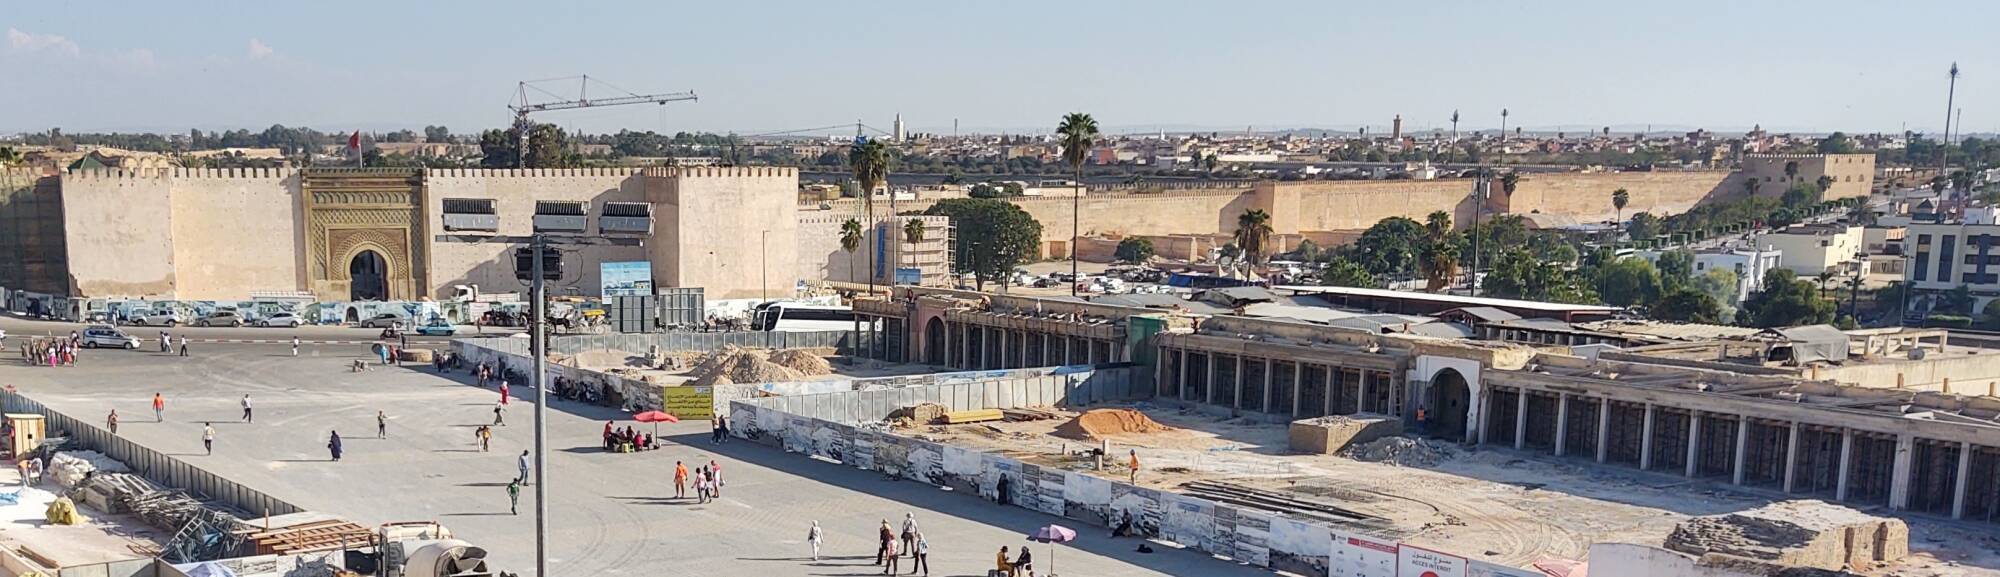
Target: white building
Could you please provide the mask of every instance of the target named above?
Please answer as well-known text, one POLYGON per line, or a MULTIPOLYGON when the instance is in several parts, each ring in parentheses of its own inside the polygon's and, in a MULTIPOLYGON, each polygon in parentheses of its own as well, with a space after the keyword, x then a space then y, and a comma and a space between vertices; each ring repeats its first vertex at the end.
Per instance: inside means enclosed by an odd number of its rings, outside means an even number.
POLYGON ((1753 240, 1756 245, 1774 248, 1783 254, 1782 266, 1795 272, 1802 277, 1813 277, 1825 272, 1842 273, 1863 251, 1863 228, 1836 223, 1832 224, 1801 224, 1759 236, 1753 240))
MULTIPOLYGON (((2000 240, 2000 210, 1993 207, 1972 207, 1966 209, 1962 219, 1951 222, 1914 221, 1909 226, 1904 239, 1904 252, 1909 255, 1908 280, 1917 293, 1950 291, 1962 285, 1967 286, 1975 298, 1974 312, 1981 311, 1988 301, 2000 296, 2000 240)), ((1915 310, 1923 310, 1924 306, 1915 306, 1915 310)))
POLYGON ((1718 268, 1734 272, 1738 276, 1737 302, 1747 299, 1751 293, 1762 288, 1762 280, 1766 272, 1780 267, 1783 257, 1783 252, 1770 247, 1760 250, 1753 247, 1698 251, 1694 253, 1694 275, 1701 275, 1718 268))

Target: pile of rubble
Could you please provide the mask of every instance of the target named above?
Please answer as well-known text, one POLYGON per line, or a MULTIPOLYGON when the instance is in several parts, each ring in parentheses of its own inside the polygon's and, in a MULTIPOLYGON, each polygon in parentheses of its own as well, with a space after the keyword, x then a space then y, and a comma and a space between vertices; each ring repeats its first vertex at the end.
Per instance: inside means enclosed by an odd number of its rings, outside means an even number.
POLYGON ((730 345, 702 356, 695 364, 690 383, 699 386, 741 383, 759 383, 797 381, 809 376, 830 374, 833 368, 824 358, 806 351, 791 349, 769 353, 730 345))
POLYGON ((1370 442, 1352 445, 1340 453, 1341 456, 1359 461, 1380 463, 1405 467, 1428 467, 1455 456, 1455 451, 1447 446, 1423 439, 1398 436, 1379 438, 1370 442))
POLYGON ((940 421, 949 410, 946 406, 933 403, 922 403, 917 405, 900 408, 890 413, 887 420, 894 426, 908 428, 920 425, 927 425, 940 421))
POLYGON ((1900 519, 1874 516, 1840 505, 1814 500, 1781 501, 1756 509, 1720 515, 1696 517, 1678 525, 1665 541, 1664 548, 1696 556, 1706 565, 1759 566, 1771 571, 1802 567, 1833 570, 1855 567, 1865 568, 1898 560, 1909 554, 1907 525, 1900 519))

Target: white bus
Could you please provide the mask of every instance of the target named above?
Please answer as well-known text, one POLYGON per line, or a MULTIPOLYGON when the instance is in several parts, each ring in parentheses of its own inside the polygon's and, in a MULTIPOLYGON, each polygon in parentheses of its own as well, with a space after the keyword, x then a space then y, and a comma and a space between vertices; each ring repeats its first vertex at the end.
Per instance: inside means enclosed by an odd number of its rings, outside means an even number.
POLYGON ((753 330, 781 332, 800 332, 850 330, 855 328, 855 317, 850 307, 801 304, 797 303, 771 302, 757 305, 753 313, 753 330))

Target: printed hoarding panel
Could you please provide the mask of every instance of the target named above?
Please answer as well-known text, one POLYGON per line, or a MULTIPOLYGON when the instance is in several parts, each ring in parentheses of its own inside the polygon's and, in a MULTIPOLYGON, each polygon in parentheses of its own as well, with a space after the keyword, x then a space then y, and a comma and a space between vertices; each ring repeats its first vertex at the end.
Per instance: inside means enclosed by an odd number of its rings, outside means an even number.
POLYGON ((1332 548, 1329 554, 1329 577, 1397 577, 1398 546, 1396 542, 1375 539, 1336 531, 1331 533, 1332 548))
POLYGON ((1403 544, 1398 549, 1397 557, 1398 577, 1467 577, 1468 559, 1459 556, 1414 546, 1403 544))
POLYGON ((653 287, 650 261, 626 261, 624 262, 604 262, 600 264, 600 282, 602 289, 602 296, 651 296, 653 287))

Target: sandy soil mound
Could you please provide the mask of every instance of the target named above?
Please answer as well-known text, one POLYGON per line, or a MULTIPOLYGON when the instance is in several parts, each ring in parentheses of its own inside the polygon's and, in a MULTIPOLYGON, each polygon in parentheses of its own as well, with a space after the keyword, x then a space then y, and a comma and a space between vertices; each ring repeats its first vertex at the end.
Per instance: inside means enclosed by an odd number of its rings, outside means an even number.
POLYGON ((787 349, 773 352, 768 358, 773 363, 793 369, 807 376, 814 376, 831 374, 833 369, 830 363, 821 356, 802 349, 787 349))
POLYGON ((798 380, 805 377, 800 371, 771 362, 758 352, 731 346, 712 352, 701 360, 691 374, 693 380, 689 383, 699 386, 707 386, 719 384, 780 382, 798 380))
POLYGON ((1129 433, 1153 433, 1171 430, 1171 428, 1154 421, 1142 412, 1132 409, 1117 408, 1119 409, 1094 409, 1086 412, 1069 421, 1057 426, 1053 433, 1055 436, 1083 440, 1094 440, 1113 435, 1129 433))
POLYGON ((1447 446, 1422 439, 1398 436, 1392 436, 1361 444, 1351 446, 1341 452, 1341 456, 1360 461, 1382 463, 1398 466, 1413 467, 1427 467, 1454 456, 1454 451, 1447 446))

